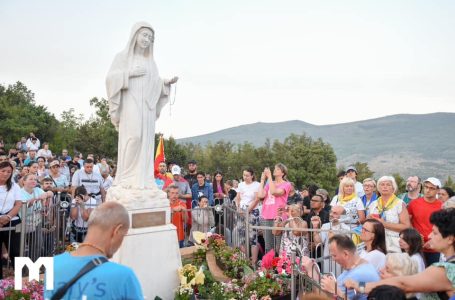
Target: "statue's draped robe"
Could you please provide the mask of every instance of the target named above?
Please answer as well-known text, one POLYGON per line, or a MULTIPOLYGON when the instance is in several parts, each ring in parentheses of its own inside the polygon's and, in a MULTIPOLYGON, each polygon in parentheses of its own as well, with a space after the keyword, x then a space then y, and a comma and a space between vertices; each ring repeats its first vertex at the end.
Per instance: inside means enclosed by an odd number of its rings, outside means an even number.
POLYGON ((150 48, 146 50, 145 55, 134 55, 134 47, 139 29, 146 27, 153 31, 150 25, 143 23, 137 23, 133 29, 126 49, 117 55, 108 73, 106 81, 107 93, 109 101, 109 112, 112 122, 118 129, 119 135, 117 169, 114 184, 127 188, 135 188, 142 189, 155 187, 154 172, 154 145, 155 123, 159 116, 161 110, 168 101, 169 90, 170 86, 164 84, 163 80, 159 77, 158 70, 153 58, 153 43, 151 43, 150 48), (140 65, 146 69, 146 75, 135 77, 129 76, 131 70, 140 65))

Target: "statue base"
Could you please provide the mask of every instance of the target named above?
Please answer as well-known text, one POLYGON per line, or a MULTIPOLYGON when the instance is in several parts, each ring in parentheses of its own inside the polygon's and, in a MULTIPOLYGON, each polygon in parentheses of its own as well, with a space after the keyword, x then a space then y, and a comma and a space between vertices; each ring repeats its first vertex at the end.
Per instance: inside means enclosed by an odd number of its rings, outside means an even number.
POLYGON ((170 205, 165 193, 157 188, 140 190, 128 189, 113 185, 107 192, 106 200, 119 202, 127 208, 130 218, 131 226, 120 248, 113 257, 112 261, 128 266, 133 269, 141 284, 145 299, 153 299, 157 296, 163 299, 173 299, 175 291, 179 285, 178 268, 182 266, 177 236, 176 228, 170 221, 170 205))

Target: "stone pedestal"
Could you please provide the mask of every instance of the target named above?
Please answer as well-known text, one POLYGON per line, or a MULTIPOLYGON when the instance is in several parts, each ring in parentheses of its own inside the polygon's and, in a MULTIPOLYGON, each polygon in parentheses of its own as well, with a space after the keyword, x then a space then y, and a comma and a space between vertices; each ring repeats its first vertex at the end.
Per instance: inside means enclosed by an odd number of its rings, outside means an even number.
POLYGON ((164 192, 158 189, 132 190, 114 186, 108 190, 107 201, 116 201, 122 203, 128 210, 131 222, 131 227, 120 248, 113 257, 113 261, 126 265, 132 268, 140 281, 144 295, 148 300, 152 300, 157 296, 163 299, 174 299, 174 293, 179 284, 177 269, 182 266, 177 236, 176 227, 170 223, 170 212, 169 201, 164 192))

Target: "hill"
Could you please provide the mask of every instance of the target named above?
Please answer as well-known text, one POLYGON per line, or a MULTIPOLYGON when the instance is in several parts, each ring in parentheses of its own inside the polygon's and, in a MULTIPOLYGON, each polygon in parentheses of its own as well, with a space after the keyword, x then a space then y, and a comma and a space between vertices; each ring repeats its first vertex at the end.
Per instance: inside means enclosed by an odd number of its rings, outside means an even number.
POLYGON ((357 161, 366 162, 375 173, 376 177, 386 174, 399 173, 403 176, 417 174, 422 177, 435 176, 445 180, 447 176, 455 174, 455 113, 433 113, 421 115, 402 114, 355 122, 332 125, 325 125, 319 126, 296 120, 277 123, 256 123, 238 126, 207 134, 178 140, 179 143, 192 143, 204 145, 209 142, 213 143, 220 140, 229 141, 236 144, 243 143, 247 141, 257 146, 262 146, 268 137, 272 141, 277 140, 281 141, 292 133, 299 134, 305 133, 314 138, 321 138, 332 145, 338 159, 338 165, 346 166, 357 161))

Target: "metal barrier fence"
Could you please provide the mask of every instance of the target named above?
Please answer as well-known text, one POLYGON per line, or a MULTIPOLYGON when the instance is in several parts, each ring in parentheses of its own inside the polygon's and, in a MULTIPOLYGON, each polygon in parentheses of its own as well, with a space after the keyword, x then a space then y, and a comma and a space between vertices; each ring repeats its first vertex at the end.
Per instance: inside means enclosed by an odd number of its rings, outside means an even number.
POLYGON ((40 257, 50 257, 65 251, 68 234, 67 221, 69 216, 68 209, 61 205, 61 196, 59 192, 56 196, 42 201, 37 201, 32 204, 23 202, 19 214, 20 220, 10 222, 7 226, 0 228, 0 232, 7 232, 7 245, 6 249, 0 248, 2 258, 7 258, 7 270, 14 266, 14 257, 29 257, 34 261, 40 257))
POLYGON ((355 234, 355 231, 339 230, 337 226, 326 229, 275 227, 259 220, 259 213, 255 211, 248 213, 244 210, 239 210, 232 202, 226 202, 222 205, 203 208, 198 207, 185 210, 192 218, 192 230, 187 232, 185 240, 192 241, 190 232, 197 231, 206 232, 210 231, 222 234, 229 246, 240 249, 246 259, 252 262, 253 267, 257 268, 261 257, 270 249, 281 255, 280 251, 285 251, 287 255, 291 257, 293 264, 293 270, 291 278, 292 284, 292 299, 296 299, 297 292, 302 293, 314 292, 324 294, 337 299, 336 293, 330 294, 321 289, 320 276, 315 279, 304 272, 301 265, 297 262, 302 261, 301 256, 311 257, 315 262, 314 269, 321 275, 330 275, 336 278, 343 271, 341 267, 333 261, 326 248, 329 235, 329 232, 350 235, 355 234), (270 239, 271 243, 267 246, 266 241, 270 239))

